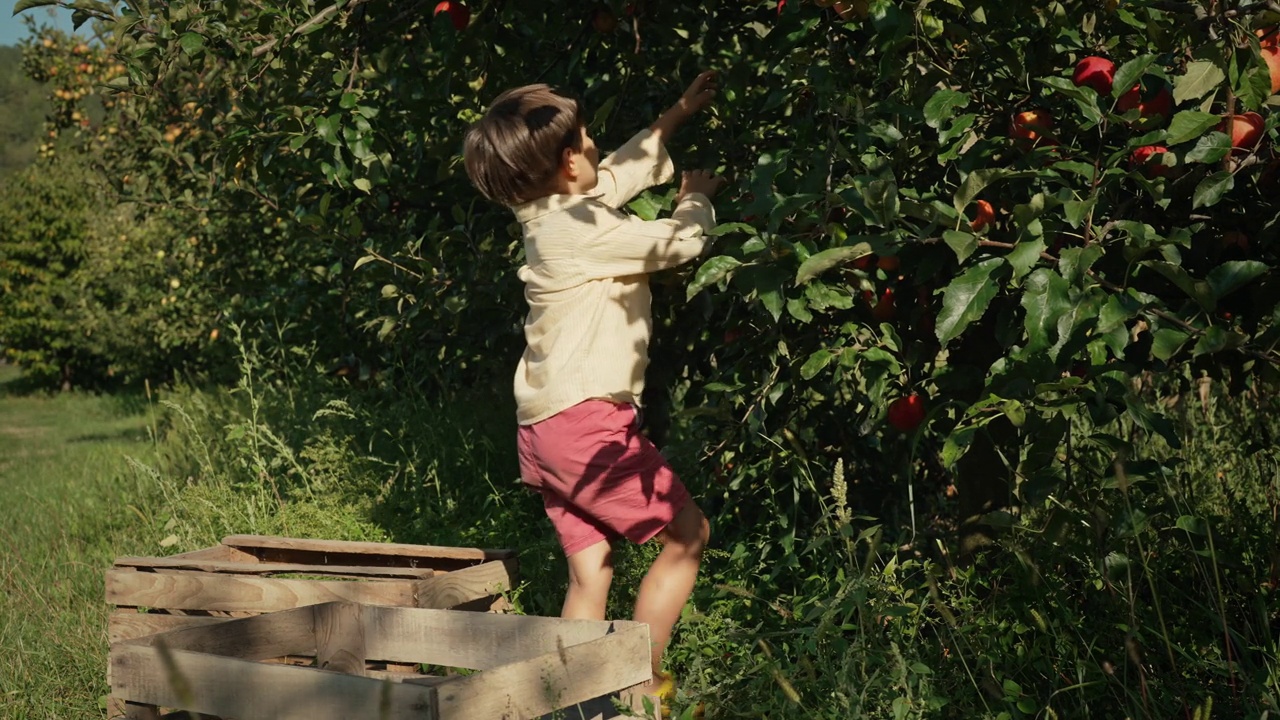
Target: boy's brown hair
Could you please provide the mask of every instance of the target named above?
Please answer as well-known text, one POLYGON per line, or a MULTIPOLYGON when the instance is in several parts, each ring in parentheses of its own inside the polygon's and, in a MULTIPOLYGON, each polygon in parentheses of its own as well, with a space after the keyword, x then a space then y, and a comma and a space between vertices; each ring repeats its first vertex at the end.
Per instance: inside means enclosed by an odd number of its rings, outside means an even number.
POLYGON ((561 165, 561 155, 565 149, 582 150, 582 121, 579 101, 556 93, 549 85, 535 84, 508 90, 497 97, 482 118, 470 127, 464 140, 464 159, 467 173, 475 187, 489 199, 510 206, 518 205, 550 194, 554 178, 561 165))

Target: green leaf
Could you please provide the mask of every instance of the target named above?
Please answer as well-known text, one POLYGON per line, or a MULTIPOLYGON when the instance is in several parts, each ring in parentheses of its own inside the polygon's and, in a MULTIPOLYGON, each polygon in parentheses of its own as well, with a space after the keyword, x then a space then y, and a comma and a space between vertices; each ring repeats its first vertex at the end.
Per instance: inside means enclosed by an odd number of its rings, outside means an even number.
POLYGON ((978 431, 977 427, 970 425, 963 425, 952 431, 945 441, 941 456, 942 461, 945 467, 952 468, 959 459, 965 454, 972 444, 972 440, 978 431))
POLYGON ((358 178, 353 181, 353 185, 358 189, 367 193, 371 191, 372 187, 372 182, 367 178, 358 178))
POLYGON ((1032 171, 1012 171, 1002 168, 986 168, 971 172, 961 184, 954 197, 954 206, 957 211, 962 214, 967 206, 988 186, 1000 180, 1033 177, 1036 173, 1032 171))
POLYGON ((656 219, 661 211, 660 206, 651 199, 645 195, 639 195, 626 206, 645 221, 652 221, 656 219))
POLYGON ((1189 163, 1199 163, 1212 164, 1220 161, 1231 151, 1231 138, 1225 133, 1216 131, 1200 137, 1196 145, 1186 155, 1185 160, 1189 163))
POLYGON ((738 232, 743 232, 752 235, 758 235, 758 230, 755 226, 740 222, 731 222, 718 225, 706 234, 708 236, 718 237, 738 232))
POLYGON ((1103 248, 1095 244, 1080 248, 1067 248, 1060 253, 1059 260, 1059 270, 1068 283, 1073 284, 1080 282, 1092 266, 1096 262, 1103 256, 1103 248))
POLYGON ((1181 515, 1176 522, 1176 526, 1183 531, 1193 534, 1207 536, 1209 531, 1208 523, 1202 518, 1189 515, 1181 515))
POLYGON ((944 291, 942 308, 936 321, 936 331, 939 341, 944 345, 961 334, 968 325, 982 317, 998 290, 994 275, 1006 265, 1004 258, 989 258, 970 268, 950 283, 944 291))
POLYGON ((1228 331, 1221 326, 1210 326, 1201 336, 1192 351, 1193 357, 1214 353, 1229 349, 1233 349, 1243 344, 1245 338, 1237 333, 1228 331))
POLYGON ((1069 224, 1073 227, 1077 228, 1081 227, 1085 219, 1089 213, 1095 206, 1098 199, 1096 195, 1084 201, 1067 201, 1063 206, 1065 216, 1069 224))
POLYGON ((1116 99, 1130 90, 1141 78, 1156 59, 1156 55, 1144 55, 1126 62, 1117 69, 1114 77, 1112 94, 1116 99))
POLYGON ((48 6, 57 4, 58 0, 18 0, 15 4, 12 14, 15 16, 24 11, 31 8, 48 6))
POLYGON ((1222 120, 1218 115, 1203 112, 1196 110, 1187 110, 1175 114, 1168 130, 1166 141, 1169 145, 1177 145, 1201 137, 1205 132, 1214 127, 1221 124, 1222 120))
POLYGON ((1069 287, 1065 279, 1051 269, 1041 268, 1029 275, 1024 282, 1024 292, 1021 303, 1025 311, 1025 326, 1028 339, 1026 349, 1028 353, 1040 352, 1052 346, 1056 339, 1055 334, 1059 319, 1069 308, 1069 287))
POLYGON ((873 215, 874 222, 881 226, 889 226, 899 215, 899 207, 897 199, 898 191, 897 184, 891 180, 875 180, 860 188, 862 199, 866 207, 873 215))
POLYGON ((822 349, 812 353, 800 369, 801 375, 805 380, 810 380, 815 376, 835 359, 837 355, 826 349, 822 349))
POLYGON ((978 247, 978 238, 971 233, 959 231, 948 230, 943 233, 944 242, 955 252, 959 262, 964 262, 978 247))
POLYGON ((954 115, 955 109, 968 107, 970 100, 969 96, 964 93, 948 89, 943 89, 934 93, 926 103, 923 110, 927 125, 932 128, 937 129, 954 115))
POLYGON ((1176 354, 1188 339, 1188 333, 1168 328, 1163 328, 1155 332, 1153 336, 1152 354, 1158 359, 1167 361, 1176 354))
POLYGON ((183 51, 188 55, 194 55, 203 49, 205 43, 205 39, 202 35, 192 32, 187 32, 182 35, 179 41, 183 51))
POLYGON ((1228 261, 1211 271, 1206 279, 1212 291, 1215 301, 1219 300, 1262 275, 1270 269, 1268 265, 1258 261, 1228 261))
POLYGON ((735 258, 728 256, 717 256, 709 259, 699 268, 693 280, 687 289, 686 298, 691 299, 703 289, 722 280, 731 275, 734 270, 742 266, 742 262, 735 258))
POLYGON ((1186 270, 1179 265, 1163 261, 1144 261, 1142 264, 1159 273, 1197 302, 1203 310, 1207 311, 1211 310, 1216 302, 1209 283, 1192 278, 1186 270))
POLYGON ((1002 407, 1003 412, 1013 425, 1020 428, 1025 424, 1026 418, 1026 410, 1022 403, 1012 399, 1005 402, 1002 407))
POLYGON ((1112 295, 1104 305, 1099 316, 1099 332, 1105 333, 1122 326, 1126 322, 1137 314, 1141 308, 1141 304, 1129 294, 1112 295))
POLYGON ((1041 254, 1046 248, 1045 242, 1040 238, 1019 241, 1016 246, 1006 257, 1014 271, 1013 276, 1015 280, 1020 279, 1028 273, 1041 258, 1041 254))
POLYGON ((1187 101, 1200 99, 1223 83, 1226 78, 1225 74, 1215 63, 1208 61, 1196 61, 1188 64, 1186 72, 1177 78, 1174 84, 1173 96, 1176 103, 1180 104, 1187 101))
POLYGON ((1204 207, 1210 207, 1218 203, 1226 193, 1234 188, 1234 176, 1228 171, 1219 171, 1207 177, 1198 184, 1193 193, 1193 209, 1204 207))
POLYGON ((863 242, 850 246, 833 248, 816 253, 805 260, 798 268, 795 283, 798 286, 805 284, 822 273, 836 266, 862 257, 871 254, 872 248, 868 243, 863 242))

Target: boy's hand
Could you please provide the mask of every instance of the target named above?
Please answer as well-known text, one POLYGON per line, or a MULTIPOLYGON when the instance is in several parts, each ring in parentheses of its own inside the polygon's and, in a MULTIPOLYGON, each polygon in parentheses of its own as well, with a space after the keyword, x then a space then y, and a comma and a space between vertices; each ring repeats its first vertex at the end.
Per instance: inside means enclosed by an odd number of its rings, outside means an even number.
POLYGON ((717 72, 711 69, 698 75, 678 101, 676 105, 686 116, 691 116, 707 107, 715 97, 718 91, 717 72))
POLYGON ((651 128, 658 136, 660 141, 665 142, 685 122, 695 114, 708 106, 718 93, 717 71, 706 71, 698 75, 678 101, 652 124, 651 128))
POLYGON ((714 175, 711 171, 705 170, 684 171, 680 192, 676 200, 677 204, 689 193, 700 193, 706 195, 709 199, 714 197, 726 181, 724 177, 714 175))

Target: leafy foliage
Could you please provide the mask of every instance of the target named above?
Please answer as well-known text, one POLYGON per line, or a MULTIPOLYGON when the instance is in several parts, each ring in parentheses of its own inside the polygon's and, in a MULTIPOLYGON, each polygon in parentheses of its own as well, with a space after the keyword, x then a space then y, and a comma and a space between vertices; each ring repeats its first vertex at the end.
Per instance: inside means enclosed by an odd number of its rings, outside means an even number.
MULTIPOLYGON (((1172 513, 1172 494, 1099 496, 1136 478, 1178 478, 1182 435, 1160 401, 1211 381, 1239 393, 1274 382, 1280 294, 1275 277, 1280 189, 1272 53, 1264 31, 1278 20, 1257 3, 1129 1, 1123 3, 857 2, 824 8, 802 2, 478 4, 465 23, 430 14, 431 3, 358 0, 329 4, 138 0, 118 10, 106 3, 68 2, 106 38, 101 50, 53 37, 25 49, 29 75, 57 85, 44 162, 72 153, 90 163, 147 238, 140 251, 96 253, 80 226, 41 241, 73 253, 77 266, 16 288, 50 319, 29 365, 82 346, 83 325, 130 313, 138 322, 121 342, 75 350, 84 372, 148 376, 177 369, 227 367, 213 331, 232 320, 275 329, 256 338, 276 358, 314 346, 315 364, 385 385, 443 396, 508 375, 521 348, 520 237, 509 211, 482 204, 460 171, 459 138, 492 97, 510 86, 545 80, 581 97, 600 145, 617 145, 675 97, 680 82, 707 66, 720 68, 722 94, 714 114, 672 143, 681 165, 715 167, 734 176, 711 257, 656 278, 648 428, 687 478, 708 478, 701 493, 732 556, 735 579, 755 578, 767 593, 842 603, 857 583, 813 581, 803 563, 846 562, 828 543, 854 532, 852 519, 823 535, 829 503, 886 518, 890 547, 930 548, 956 530, 959 562, 980 562, 979 550, 995 543, 1016 553, 1032 529, 1058 521, 1083 554, 1099 502, 1113 515, 1098 543, 1163 538, 1149 523, 1172 513), (926 399, 925 421, 905 434, 885 424, 886 406, 906 394, 926 399), (97 310, 68 320, 55 299, 111 276, 97 310), (1115 66, 1109 91, 1071 81, 1076 62, 1103 55, 1115 66), (175 292, 128 295, 159 280, 175 292), (916 495, 947 498, 934 515, 916 495)), ((1042 663, 1012 669, 983 692, 1011 714, 1105 702, 1113 715, 1132 710, 1133 696, 1074 693, 1104 679, 1083 665, 1056 666, 1046 644, 1042 663)), ((671 209, 672 188, 655 188, 629 208, 644 217, 671 209)), ((1142 613, 1125 632, 1174 642, 1161 618, 1142 613)), ((1083 583, 1098 565, 1063 557, 1055 570, 1083 583)), ((1157 686, 1156 715, 1172 713, 1181 684, 1157 686)), ((1255 677, 1241 712, 1275 705, 1255 677)), ((924 693, 923 673, 902 664, 901 686, 924 693)), ((899 616, 935 620, 936 607, 918 600, 899 616)))

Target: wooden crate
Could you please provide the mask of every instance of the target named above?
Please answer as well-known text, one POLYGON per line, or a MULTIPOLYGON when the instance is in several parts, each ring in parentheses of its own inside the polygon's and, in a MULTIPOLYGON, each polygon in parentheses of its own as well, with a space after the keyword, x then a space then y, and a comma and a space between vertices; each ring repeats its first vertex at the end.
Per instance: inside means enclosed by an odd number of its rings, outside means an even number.
POLYGON ((629 621, 590 621, 330 602, 204 626, 191 627, 121 642, 111 646, 111 694, 129 702, 130 718, 158 717, 160 707, 234 720, 279 720, 290 718, 317 720, 516 720, 539 717, 628 690, 650 680, 649 626, 629 621), (392 673, 368 669, 371 661, 471 670, 471 674, 392 673), (313 667, 264 662, 284 656, 316 657, 313 667))
POLYGON ((491 610, 506 609, 500 594, 516 586, 518 571, 514 551, 237 535, 224 538, 219 546, 168 557, 121 557, 106 573, 106 601, 116 606, 110 617, 108 631, 111 643, 174 629, 332 601, 410 607, 491 610))
MULTIPOLYGON (((232 619, 336 601, 388 606, 489 611, 508 609, 502 593, 516 587, 518 570, 514 551, 382 543, 320 540, 261 536, 237 535, 224 538, 218 546, 167 557, 121 557, 105 572, 106 601, 115 606, 108 619, 108 640, 113 644, 171 630, 222 623, 232 619)), ((108 718, 120 717, 126 711, 122 702, 112 697, 108 702, 108 718)), ((284 662, 306 663, 310 658, 281 658, 284 662)), ((380 669, 406 670, 393 665, 380 669)))

